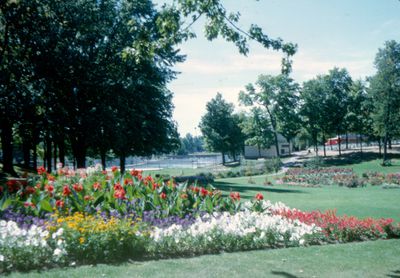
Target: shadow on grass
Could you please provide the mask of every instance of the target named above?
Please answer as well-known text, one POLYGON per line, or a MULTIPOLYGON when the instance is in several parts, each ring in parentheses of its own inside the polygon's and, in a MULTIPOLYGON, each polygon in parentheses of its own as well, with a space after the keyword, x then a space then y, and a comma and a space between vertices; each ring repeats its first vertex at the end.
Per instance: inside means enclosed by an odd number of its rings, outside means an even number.
POLYGON ((230 192, 231 191, 236 191, 240 193, 244 193, 250 191, 260 191, 278 193, 307 193, 307 192, 299 190, 291 189, 282 189, 263 186, 253 185, 237 185, 236 183, 224 182, 214 182, 213 185, 216 188, 222 191, 230 192))
POLYGON ((299 276, 296 276, 287 272, 281 271, 271 271, 271 274, 278 276, 281 276, 287 278, 296 278, 299 276))
POLYGON ((395 270, 397 271, 392 271, 392 273, 386 275, 387 277, 396 278, 400 278, 400 270, 395 270))
MULTIPOLYGON (((354 153, 342 154, 342 156, 337 156, 329 158, 329 157, 324 159, 324 166, 328 167, 331 166, 341 166, 345 165, 358 164, 362 162, 366 162, 371 161, 378 159, 382 159, 378 153, 369 152, 365 152, 361 153, 357 152, 358 153, 354 153)), ((400 158, 400 154, 398 154, 388 153, 388 158, 391 159, 398 159, 400 158)), ((321 158, 323 158, 322 155, 321 158)), ((392 165, 395 166, 397 165, 392 165)))

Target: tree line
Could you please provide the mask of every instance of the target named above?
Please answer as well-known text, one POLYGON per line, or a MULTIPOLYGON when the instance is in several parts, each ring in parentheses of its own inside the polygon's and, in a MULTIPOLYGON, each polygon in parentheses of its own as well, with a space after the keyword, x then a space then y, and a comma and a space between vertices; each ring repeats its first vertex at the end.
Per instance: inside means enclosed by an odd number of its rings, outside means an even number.
POLYGON ((205 18, 205 37, 210 40, 220 37, 235 44, 240 52, 245 55, 249 50, 248 42, 253 39, 267 48, 281 51, 285 54, 282 64, 283 69, 288 68, 290 56, 296 52, 296 46, 268 36, 254 23, 245 31, 237 26, 241 14, 228 12, 219 0, 205 1, 176 0, 170 5, 155 6, 152 0, 86 0, 64 1, 42 0, 1 0, 0 5, 0 123, 3 171, 15 175, 13 165, 15 145, 22 149, 24 166, 37 168, 38 152, 42 151, 46 168, 51 171, 57 162, 65 164, 66 156, 72 157, 76 168, 86 167, 86 156, 100 157, 104 168, 108 154, 111 150, 120 160, 121 171, 125 169, 125 157, 132 155, 146 155, 169 152, 180 147, 176 124, 172 119, 172 93, 167 88, 167 84, 178 75, 173 69, 174 64, 184 62, 185 56, 179 52, 179 44, 195 36, 190 27, 201 17, 205 18))
POLYGON ((341 156, 343 142, 349 142, 341 135, 351 133, 356 134, 362 150, 362 142, 365 137, 372 141, 379 141, 379 152, 383 147, 383 163, 388 160, 387 149, 392 139, 396 139, 400 134, 400 128, 398 124, 400 115, 400 43, 393 40, 385 42, 384 47, 378 50, 375 61, 376 74, 361 80, 353 80, 346 69, 334 68, 327 73, 306 81, 301 85, 295 82, 290 76, 290 71, 275 76, 267 75, 261 75, 255 84, 249 84, 239 95, 240 103, 251 108, 249 112, 233 113, 234 109, 233 104, 225 102, 220 94, 207 103, 206 112, 199 125, 203 134, 208 149, 231 155, 235 161, 235 156, 242 151, 244 144, 256 146, 260 150, 274 146, 279 157, 278 133, 282 135, 290 144, 294 139, 301 140, 307 139, 315 148, 316 155, 318 155, 319 145, 323 145, 323 155, 326 156, 326 140, 333 136, 342 136, 338 143, 338 152, 341 156))

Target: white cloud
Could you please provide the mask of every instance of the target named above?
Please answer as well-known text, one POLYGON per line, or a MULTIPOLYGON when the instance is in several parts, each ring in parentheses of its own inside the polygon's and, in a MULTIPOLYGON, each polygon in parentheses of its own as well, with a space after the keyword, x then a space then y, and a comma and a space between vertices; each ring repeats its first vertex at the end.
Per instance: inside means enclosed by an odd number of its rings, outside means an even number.
MULTIPOLYGON (((174 118, 178 123, 181 136, 188 132, 199 135, 201 131, 197 127, 202 115, 204 115, 206 103, 212 99, 219 91, 226 100, 234 103, 238 111, 238 93, 249 83, 254 83, 260 74, 278 74, 280 70, 282 54, 265 50, 255 52, 247 57, 236 54, 222 55, 217 59, 203 58, 205 59, 191 58, 176 68, 183 73, 169 86, 174 93, 174 101, 175 107, 174 118)), ((339 50, 335 53, 328 54, 322 51, 317 52, 309 51, 300 51, 294 56, 293 77, 299 83, 315 77, 319 74, 326 74, 333 67, 346 68, 354 79, 363 78, 374 73, 373 60, 375 53, 357 52, 343 49, 343 52, 339 50)))

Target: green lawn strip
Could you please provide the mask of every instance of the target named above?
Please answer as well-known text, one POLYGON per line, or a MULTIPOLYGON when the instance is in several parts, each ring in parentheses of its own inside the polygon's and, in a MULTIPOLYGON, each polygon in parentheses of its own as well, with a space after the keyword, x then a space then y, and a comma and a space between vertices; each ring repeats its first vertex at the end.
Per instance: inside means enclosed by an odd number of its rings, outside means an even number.
POLYGON ((399 257, 400 253, 400 240, 381 240, 368 242, 295 248, 252 251, 248 252, 226 253, 218 255, 207 255, 196 257, 127 263, 120 265, 109 265, 85 266, 74 268, 55 269, 41 272, 19 273, 13 273, 7 277, 13 278, 22 277, 69 277, 73 278, 96 277, 203 277, 324 277, 398 277, 400 273, 399 257))
POLYGON ((265 199, 275 202, 280 201, 292 208, 296 208, 304 211, 319 210, 323 211, 328 210, 337 209, 338 215, 353 215, 360 218, 371 217, 378 218, 382 217, 387 218, 393 218, 395 221, 400 222, 400 206, 398 205, 400 198, 400 189, 384 189, 379 186, 369 186, 361 188, 351 188, 335 186, 326 186, 315 188, 310 188, 297 186, 279 185, 265 186, 263 183, 265 176, 253 177, 257 184, 247 184, 248 178, 217 179, 213 185, 227 195, 232 191, 238 191, 241 195, 242 199, 246 200, 254 198, 255 194, 259 192, 263 194, 265 199))

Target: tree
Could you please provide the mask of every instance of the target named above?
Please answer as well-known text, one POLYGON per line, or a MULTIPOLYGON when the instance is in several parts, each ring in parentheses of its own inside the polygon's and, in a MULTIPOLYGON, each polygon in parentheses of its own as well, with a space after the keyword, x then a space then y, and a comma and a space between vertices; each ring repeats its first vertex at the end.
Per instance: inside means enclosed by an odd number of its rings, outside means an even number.
POLYGON ((315 148, 316 154, 318 157, 318 137, 324 127, 325 117, 324 113, 325 109, 325 98, 326 100, 325 91, 323 77, 319 75, 317 78, 304 82, 302 88, 300 95, 301 102, 300 113, 302 118, 303 126, 311 136, 313 144, 315 148))
POLYGON ((257 146, 259 154, 259 157, 261 157, 261 149, 266 149, 274 144, 274 135, 269 119, 266 115, 266 112, 259 107, 253 107, 250 112, 251 113, 241 115, 242 118, 241 123, 241 127, 246 139, 245 142, 248 145, 257 146))
POLYGON ((235 162, 236 160, 236 155, 242 151, 244 138, 239 123, 239 116, 233 114, 234 108, 233 104, 227 102, 223 99, 221 94, 217 93, 216 97, 206 104, 206 114, 201 119, 199 127, 204 137, 207 149, 211 151, 221 152, 224 165, 225 163, 225 155, 228 154, 232 156, 235 162))
POLYGON ((393 40, 385 43, 384 48, 380 49, 379 50, 375 58, 375 65, 377 72, 370 80, 369 92, 372 98, 374 107, 373 115, 374 123, 374 128, 379 135, 384 138, 384 146, 383 163, 385 164, 388 159, 387 152, 387 148, 388 140, 394 136, 400 134, 398 124, 400 117, 400 44, 393 40))
POLYGON ((246 92, 241 91, 239 97, 240 102, 246 106, 259 105, 263 107, 267 113, 274 135, 274 140, 277 156, 280 156, 278 141, 278 125, 280 118, 283 124, 285 120, 289 120, 289 116, 284 115, 284 113, 290 110, 289 104, 294 102, 295 97, 294 96, 296 89, 297 91, 298 86, 287 74, 282 74, 277 76, 265 75, 260 75, 256 83, 259 90, 257 91, 253 84, 248 84, 246 87, 246 92))
POLYGON ((340 135, 344 132, 346 132, 345 119, 348 110, 349 94, 352 83, 352 79, 346 69, 339 69, 335 67, 334 69, 330 70, 328 75, 324 76, 326 95, 327 96, 325 110, 328 114, 326 125, 328 126, 328 130, 336 133, 338 137, 338 145, 339 157, 341 154, 341 139, 340 135))
POLYGON ((105 154, 111 149, 120 156, 122 170, 126 155, 146 154, 168 151, 176 147, 177 139, 176 125, 172 120, 172 94, 165 87, 176 75, 173 65, 184 60, 178 49, 179 44, 195 35, 189 29, 201 16, 206 18, 206 37, 210 40, 221 37, 234 43, 244 56, 249 52, 248 42, 253 39, 269 49, 280 50, 285 54, 282 64, 282 71, 290 71, 290 58, 296 51, 296 45, 284 42, 279 38, 273 39, 263 33, 260 27, 252 24, 247 32, 238 27, 240 14, 227 11, 220 1, 202 1, 178 0, 157 10, 151 0, 56 1, 50 0, 21 0, 17 1, 0 1, 0 68, 1 116, 0 123, 3 154, 3 170, 13 173, 13 142, 17 135, 21 138, 25 160, 29 162, 30 148, 35 152, 39 143, 44 145, 45 163, 50 172, 57 159, 63 162, 69 145, 77 167, 84 167, 88 149, 99 153, 105 167, 105 154))
POLYGON ((371 113, 372 111, 371 106, 372 102, 370 102, 367 94, 366 87, 365 83, 361 80, 356 80, 353 84, 350 90, 348 109, 345 119, 346 120, 349 131, 353 132, 359 135, 360 149, 362 154, 362 141, 364 135, 373 135, 372 130, 373 132, 372 123, 371 113))

